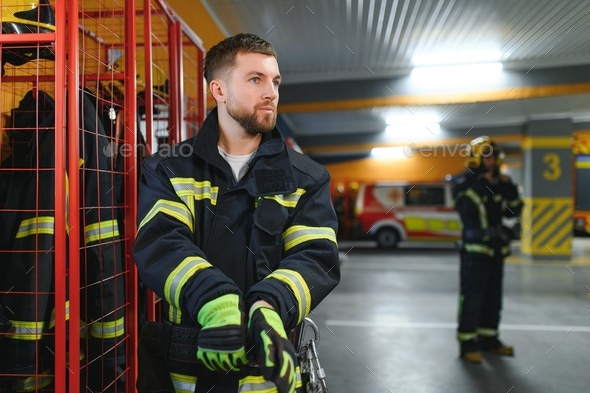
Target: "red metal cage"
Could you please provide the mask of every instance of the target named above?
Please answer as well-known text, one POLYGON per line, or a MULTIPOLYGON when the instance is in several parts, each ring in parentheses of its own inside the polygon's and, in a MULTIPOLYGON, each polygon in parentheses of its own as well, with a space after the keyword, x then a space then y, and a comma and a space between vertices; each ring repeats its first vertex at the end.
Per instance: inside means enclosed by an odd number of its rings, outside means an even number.
POLYGON ((2 61, 0 139, 0 261, 0 391, 13 392, 130 392, 135 391, 137 335, 143 321, 156 318, 154 295, 143 296, 131 255, 136 229, 137 187, 141 158, 166 143, 171 144, 195 134, 205 115, 202 63, 204 51, 200 40, 162 0, 87 0, 47 1, 1 0, 0 57, 2 61))

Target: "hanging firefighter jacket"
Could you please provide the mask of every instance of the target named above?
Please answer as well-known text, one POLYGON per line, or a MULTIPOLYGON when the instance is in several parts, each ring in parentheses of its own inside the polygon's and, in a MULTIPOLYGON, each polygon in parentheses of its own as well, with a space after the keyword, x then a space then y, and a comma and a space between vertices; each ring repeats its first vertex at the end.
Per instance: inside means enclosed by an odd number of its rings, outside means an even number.
MULTIPOLYGON (((65 257, 68 264, 80 264, 80 287, 81 321, 70 321, 69 329, 81 328, 81 353, 88 364, 83 384, 92 390, 101 391, 116 378, 117 366, 123 366, 125 350, 120 342, 124 337, 124 309, 123 250, 116 216, 118 207, 110 158, 105 153, 109 142, 102 125, 97 119, 96 108, 87 94, 80 93, 80 205, 79 222, 73 223, 66 213, 66 232, 80 225, 80 255, 58 255, 54 253, 55 213, 54 187, 55 183, 55 149, 54 100, 42 91, 32 91, 27 93, 20 103, 11 113, 13 131, 10 136, 14 147, 12 156, 2 163, 2 168, 12 168, 0 178, 0 250, 3 262, 0 266, 0 303, 11 326, 0 342, 0 374, 22 375, 8 380, 13 391, 32 392, 52 383, 52 351, 54 340, 54 260, 65 257)), ((66 303, 66 318, 69 318, 69 305, 66 303)))

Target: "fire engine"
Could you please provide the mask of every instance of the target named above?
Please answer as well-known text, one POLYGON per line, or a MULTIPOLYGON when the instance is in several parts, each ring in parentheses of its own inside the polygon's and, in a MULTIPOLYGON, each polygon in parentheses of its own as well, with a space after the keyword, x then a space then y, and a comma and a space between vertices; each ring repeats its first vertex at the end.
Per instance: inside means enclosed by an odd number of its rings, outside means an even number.
POLYGON ((461 225, 459 217, 453 206, 452 191, 452 185, 448 183, 376 183, 374 184, 363 184, 359 186, 355 209, 357 221, 359 225, 358 229, 363 236, 376 240, 379 247, 384 248, 394 248, 402 241, 438 241, 455 242, 461 239, 461 225))

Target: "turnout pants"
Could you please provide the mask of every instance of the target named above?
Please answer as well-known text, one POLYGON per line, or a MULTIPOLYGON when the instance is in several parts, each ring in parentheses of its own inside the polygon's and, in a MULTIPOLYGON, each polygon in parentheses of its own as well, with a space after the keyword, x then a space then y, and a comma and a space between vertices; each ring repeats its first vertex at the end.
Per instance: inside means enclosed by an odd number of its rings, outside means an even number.
POLYGON ((486 255, 466 252, 463 250, 461 254, 460 283, 460 295, 458 337, 460 342, 477 339, 478 335, 491 336, 497 336, 498 327, 500 320, 500 314, 502 306, 502 297, 504 258, 498 251, 491 257, 486 255))

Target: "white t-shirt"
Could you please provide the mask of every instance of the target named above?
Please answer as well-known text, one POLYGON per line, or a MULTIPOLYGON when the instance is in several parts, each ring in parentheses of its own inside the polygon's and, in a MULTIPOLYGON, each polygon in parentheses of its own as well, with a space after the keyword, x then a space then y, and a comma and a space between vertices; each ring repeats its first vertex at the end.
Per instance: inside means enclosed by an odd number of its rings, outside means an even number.
POLYGON ((244 176, 247 171, 248 167, 247 165, 256 152, 256 151, 246 155, 233 155, 229 154, 224 151, 218 145, 218 150, 220 154, 229 164, 232 170, 236 182, 240 180, 244 176))

